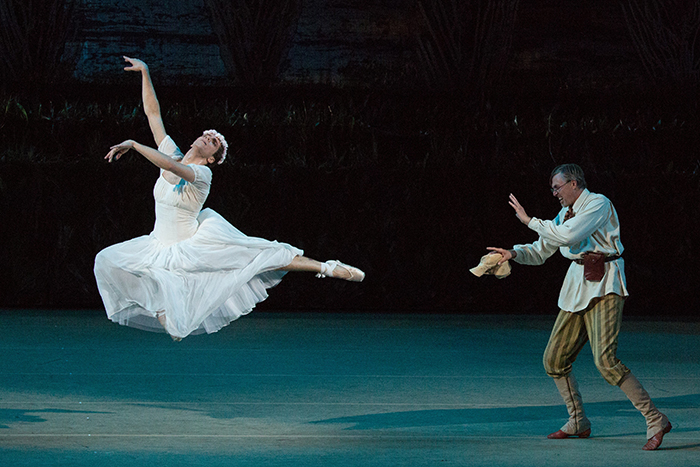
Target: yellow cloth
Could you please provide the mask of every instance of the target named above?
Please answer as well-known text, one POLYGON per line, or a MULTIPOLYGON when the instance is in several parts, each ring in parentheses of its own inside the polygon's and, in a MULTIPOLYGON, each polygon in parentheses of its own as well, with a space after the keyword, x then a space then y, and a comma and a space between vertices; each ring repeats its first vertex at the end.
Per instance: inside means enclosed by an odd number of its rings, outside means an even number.
POLYGON ((507 261, 499 265, 498 262, 502 259, 502 255, 499 253, 493 253, 482 256, 479 265, 470 269, 470 272, 479 278, 483 275, 493 275, 500 279, 507 277, 511 273, 511 269, 510 265, 507 261))

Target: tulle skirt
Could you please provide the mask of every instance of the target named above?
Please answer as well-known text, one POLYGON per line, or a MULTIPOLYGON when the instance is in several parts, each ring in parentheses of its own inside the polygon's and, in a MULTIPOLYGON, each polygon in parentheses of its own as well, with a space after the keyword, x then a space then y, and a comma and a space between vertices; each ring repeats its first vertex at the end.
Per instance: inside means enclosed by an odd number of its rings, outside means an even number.
POLYGON ((268 296, 266 290, 278 284, 287 272, 277 270, 290 264, 296 255, 303 255, 303 251, 285 243, 246 236, 213 210, 205 209, 198 216, 199 228, 192 237, 170 245, 162 244, 153 233, 105 248, 96 257, 94 270, 97 283, 109 319, 120 324, 150 331, 163 332, 182 338, 192 334, 215 332, 251 310, 268 296), (164 312, 165 324, 160 323, 156 314, 164 312))

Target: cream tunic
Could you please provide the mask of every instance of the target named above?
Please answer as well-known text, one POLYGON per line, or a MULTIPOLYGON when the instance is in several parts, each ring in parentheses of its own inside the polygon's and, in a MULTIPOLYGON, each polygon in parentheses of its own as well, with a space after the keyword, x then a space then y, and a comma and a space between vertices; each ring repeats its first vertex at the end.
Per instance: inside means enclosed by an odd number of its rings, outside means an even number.
MULTIPOLYGON (((559 249, 564 257, 571 260, 579 258, 586 252, 602 252, 609 256, 622 255, 624 249, 620 240, 620 227, 617 214, 610 200, 603 195, 592 193, 585 188, 573 206, 574 217, 563 223, 564 216, 568 208, 563 208, 554 220, 543 220, 533 217, 527 227, 538 233, 539 239, 533 243, 516 245, 512 248, 517 252, 515 262, 528 265, 541 265, 559 249)), ((582 266, 572 261, 564 280, 561 290, 558 304, 561 309, 572 312, 580 311, 586 308, 592 299, 610 294, 616 294, 623 297, 628 296, 623 258, 605 263, 605 275, 599 283, 585 280, 582 266)))

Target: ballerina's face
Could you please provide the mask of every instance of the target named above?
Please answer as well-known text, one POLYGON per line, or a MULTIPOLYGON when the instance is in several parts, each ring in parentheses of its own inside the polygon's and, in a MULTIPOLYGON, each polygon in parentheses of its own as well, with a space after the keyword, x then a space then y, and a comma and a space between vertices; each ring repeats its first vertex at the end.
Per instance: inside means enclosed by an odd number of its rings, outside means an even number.
POLYGON ((192 145, 193 148, 197 148, 202 155, 207 158, 213 156, 219 149, 221 145, 219 139, 213 136, 209 135, 203 135, 198 138, 195 141, 192 145))
POLYGON ((197 159, 201 160, 203 164, 212 163, 215 161, 214 154, 220 149, 221 145, 219 139, 211 135, 202 135, 191 144, 191 149, 183 160, 183 162, 195 162, 197 159))

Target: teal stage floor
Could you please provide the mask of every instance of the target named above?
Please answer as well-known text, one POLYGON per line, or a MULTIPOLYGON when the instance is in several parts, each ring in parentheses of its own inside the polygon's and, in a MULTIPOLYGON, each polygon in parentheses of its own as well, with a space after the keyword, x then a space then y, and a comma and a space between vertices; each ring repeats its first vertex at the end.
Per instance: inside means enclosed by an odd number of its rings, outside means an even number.
POLYGON ((112 324, 100 311, 40 311, 0 310, 0 466, 23 466, 257 466, 700 466, 700 322, 625 320, 618 355, 635 373, 675 426, 658 452, 644 452, 645 422, 618 388, 607 385, 595 370, 588 346, 574 366, 594 432, 589 440, 547 440, 545 435, 563 425, 567 414, 552 380, 544 374, 540 359, 555 316, 434 315, 254 312, 215 334, 191 336, 176 344, 166 334, 153 334, 112 324))

